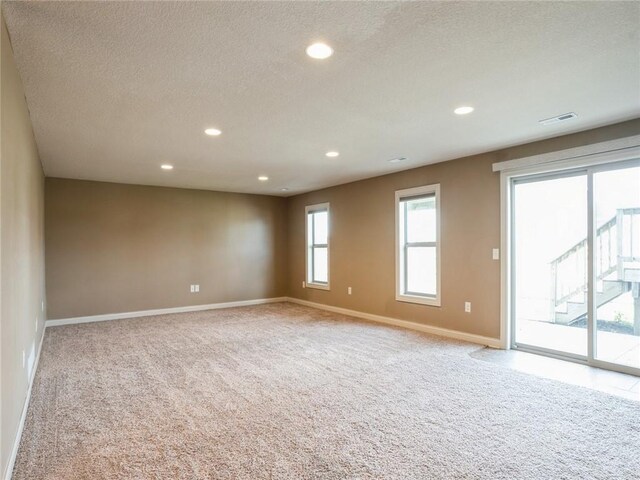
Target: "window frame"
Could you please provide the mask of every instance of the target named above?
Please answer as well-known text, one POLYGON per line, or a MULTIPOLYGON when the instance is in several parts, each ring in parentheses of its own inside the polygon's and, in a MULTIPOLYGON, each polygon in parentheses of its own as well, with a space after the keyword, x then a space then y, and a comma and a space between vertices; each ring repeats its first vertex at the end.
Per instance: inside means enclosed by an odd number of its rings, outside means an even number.
POLYGON ((330 290, 330 247, 331 223, 330 202, 320 203, 321 204, 310 205, 305 207, 305 287, 323 290, 330 290), (310 214, 327 211, 327 244, 313 244, 314 238, 309 239, 309 224, 310 214), (313 251, 314 247, 326 247, 327 251, 327 283, 318 283, 313 280, 313 251))
POLYGON ((428 185, 395 191, 395 234, 396 240, 395 244, 396 254, 396 301, 420 304, 424 305, 440 307, 441 303, 441 237, 440 184, 428 185), (434 246, 436 250, 436 295, 434 296, 408 292, 404 291, 407 271, 406 264, 406 253, 407 245, 405 232, 405 243, 401 245, 400 227, 406 231, 406 215, 404 221, 404 225, 400 225, 401 220, 400 215, 400 208, 401 200, 413 197, 435 195, 436 225, 436 237, 435 242, 418 242, 428 244, 422 246, 434 246))

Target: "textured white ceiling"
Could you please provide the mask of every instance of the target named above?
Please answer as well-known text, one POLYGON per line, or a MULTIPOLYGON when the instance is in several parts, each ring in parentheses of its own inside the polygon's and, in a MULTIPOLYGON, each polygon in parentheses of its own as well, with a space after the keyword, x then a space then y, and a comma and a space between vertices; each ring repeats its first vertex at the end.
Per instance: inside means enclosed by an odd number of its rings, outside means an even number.
POLYGON ((589 128, 640 116, 640 2, 261 2, 4 2, 3 6, 46 175, 116 182, 286 195, 589 128), (321 39, 335 48, 334 56, 322 62, 305 56, 305 47, 321 39), (541 127, 537 120, 572 111, 580 117, 561 125, 541 127), (477 111, 464 118, 451 113, 459 105, 473 105, 477 111), (223 130, 221 137, 205 137, 203 129, 212 126, 223 130), (171 173, 160 170, 160 163, 174 163, 171 173), (389 158, 408 157, 406 162, 391 165, 389 158), (339 150, 339 158, 325 158, 328 150, 339 150), (259 174, 269 175, 270 182, 258 182, 259 174))

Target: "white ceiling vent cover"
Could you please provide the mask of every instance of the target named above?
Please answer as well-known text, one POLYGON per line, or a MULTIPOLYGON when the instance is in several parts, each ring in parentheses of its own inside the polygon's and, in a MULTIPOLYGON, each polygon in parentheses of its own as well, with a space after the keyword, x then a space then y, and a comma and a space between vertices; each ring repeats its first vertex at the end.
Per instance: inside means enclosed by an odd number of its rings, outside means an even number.
POLYGON ((546 119, 540 120, 539 123, 543 125, 550 125, 566 121, 577 118, 576 114, 572 112, 570 112, 546 119))

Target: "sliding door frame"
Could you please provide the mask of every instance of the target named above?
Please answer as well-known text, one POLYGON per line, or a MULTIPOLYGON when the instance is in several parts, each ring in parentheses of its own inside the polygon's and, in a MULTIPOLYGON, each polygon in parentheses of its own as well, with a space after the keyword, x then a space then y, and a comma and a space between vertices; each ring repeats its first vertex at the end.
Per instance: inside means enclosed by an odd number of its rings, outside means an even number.
MULTIPOLYGON (((590 198, 589 191, 589 174, 587 168, 571 168, 566 170, 549 172, 545 171, 512 177, 509 184, 510 194, 510 217, 509 221, 510 227, 509 249, 510 255, 510 276, 512 280, 509 286, 510 294, 510 309, 509 313, 511 325, 510 348, 535 353, 539 353, 549 356, 561 358, 566 358, 583 363, 587 363, 590 351, 587 347, 587 355, 581 355, 576 353, 564 352, 539 346, 516 342, 515 328, 516 314, 516 289, 515 285, 516 265, 514 259, 516 254, 515 239, 516 214, 514 204, 516 199, 515 190, 517 185, 558 179, 584 176, 587 183, 586 199, 590 198)), ((591 221, 587 221, 587 241, 590 246, 591 221)), ((588 297, 587 301, 588 317, 592 299, 588 297)), ((591 278, 590 262, 587 267, 587 277, 591 278)), ((590 322, 588 322, 588 337, 591 338, 590 327, 590 322)), ((588 210, 588 218, 592 217, 588 210)), ((591 293, 591 287, 587 291, 591 293)), ((589 254, 591 249, 587 248, 589 254)))
MULTIPOLYGON (((545 178, 558 178, 562 176, 587 173, 587 240, 589 247, 593 245, 596 233, 593 187, 593 175, 597 172, 640 165, 640 142, 636 141, 637 145, 577 157, 563 158, 536 162, 536 157, 494 165, 494 171, 500 171, 501 223, 501 249, 503 253, 501 257, 501 318, 500 341, 503 349, 513 348, 607 369, 640 376, 640 368, 617 364, 596 359, 597 344, 595 322, 596 305, 595 286, 596 275, 594 257, 594 248, 588 248, 588 261, 587 270, 589 284, 587 302, 587 356, 564 353, 539 347, 516 345, 513 325, 515 321, 514 309, 515 305, 513 282, 515 278, 513 256, 514 252, 513 231, 514 219, 513 198, 513 185, 520 182, 545 178)), ((538 156, 543 159, 550 154, 538 156)))
MULTIPOLYGON (((597 277, 595 257, 595 248, 588 248, 589 253, 588 258, 589 278, 591 285, 589 289, 588 302, 588 330, 589 354, 588 363, 593 366, 635 375, 640 377, 640 367, 636 367, 604 361, 596 358, 597 354, 597 310, 596 289, 597 277)), ((589 168, 588 182, 589 190, 588 201, 589 229, 589 236, 588 245, 592 247, 597 236, 597 230, 595 206, 595 195, 593 179, 596 173, 634 167, 640 167, 640 153, 635 159, 627 160, 622 160, 613 164, 604 164, 594 165, 589 168)))

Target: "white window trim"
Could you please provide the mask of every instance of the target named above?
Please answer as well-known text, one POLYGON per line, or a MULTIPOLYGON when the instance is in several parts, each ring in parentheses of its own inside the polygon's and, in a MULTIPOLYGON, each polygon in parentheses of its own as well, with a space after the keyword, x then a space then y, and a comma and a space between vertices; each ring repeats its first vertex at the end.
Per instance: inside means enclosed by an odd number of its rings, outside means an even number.
POLYGON ((396 239, 395 244, 396 256, 396 301, 406 302, 439 307, 441 306, 441 232, 440 209, 440 184, 430 185, 395 191, 395 235, 396 239), (435 194, 436 208, 436 297, 424 297, 420 296, 403 294, 401 290, 401 276, 402 272, 401 265, 400 232, 399 204, 402 198, 428 194, 435 194))
POLYGON ((305 287, 310 288, 330 291, 330 251, 331 223, 330 202, 311 205, 305 207, 305 287), (325 284, 314 283, 310 281, 309 256, 309 245, 308 230, 309 213, 311 212, 325 210, 326 210, 328 219, 327 250, 327 283, 325 284))
POLYGON ((550 171, 559 170, 572 167, 588 166, 597 163, 619 162, 628 159, 636 158, 637 149, 640 145, 640 134, 627 137, 551 152, 494 163, 492 167, 494 172, 505 172, 509 174, 522 174, 527 172, 550 171))

